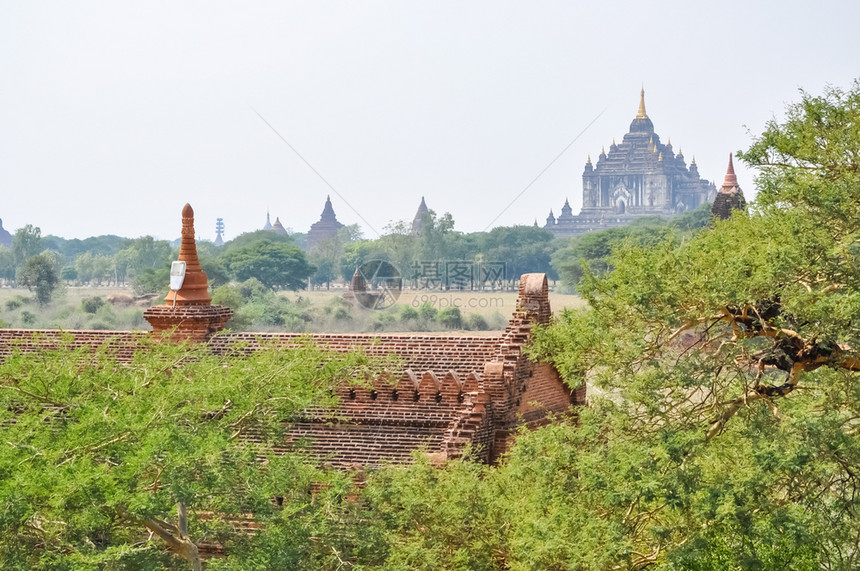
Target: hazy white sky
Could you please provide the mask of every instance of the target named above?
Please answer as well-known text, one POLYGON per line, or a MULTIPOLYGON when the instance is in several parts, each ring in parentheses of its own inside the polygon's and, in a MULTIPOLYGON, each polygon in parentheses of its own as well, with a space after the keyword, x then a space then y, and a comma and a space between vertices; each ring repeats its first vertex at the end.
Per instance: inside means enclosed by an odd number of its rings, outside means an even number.
MULTIPOLYGON (((697 159, 701 175, 721 185, 729 152, 749 145, 749 137, 798 97, 798 87, 818 94, 827 83, 845 87, 860 74, 860 1, 818 2, 459 1, 87 2, 1 1, 0 6, 0 217, 9 231, 31 222, 47 234, 81 238, 106 233, 178 238, 181 207, 188 201, 195 209, 198 235, 212 240, 216 217, 224 217, 228 238, 263 225, 267 208, 288 227, 304 232, 319 217, 327 193, 342 223, 359 223, 370 238, 394 220, 411 219, 423 194, 432 210, 451 212, 460 231, 484 230, 525 186, 600 113, 604 112, 563 155, 494 225, 543 223, 550 208, 557 212, 567 196, 576 212, 581 204, 581 175, 586 156, 624 135, 636 111, 640 86, 644 83, 648 113, 660 137, 697 159), (256 109, 338 192, 333 192, 255 113, 256 109)), ((738 166, 739 181, 747 196, 753 195, 753 174, 738 166)))

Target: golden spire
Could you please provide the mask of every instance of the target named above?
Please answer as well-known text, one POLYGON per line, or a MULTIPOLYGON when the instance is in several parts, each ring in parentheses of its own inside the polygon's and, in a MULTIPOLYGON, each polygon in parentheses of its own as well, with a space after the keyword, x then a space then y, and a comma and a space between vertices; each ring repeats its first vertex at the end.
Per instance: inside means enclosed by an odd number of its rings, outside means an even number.
POLYGON ((653 141, 653 136, 651 136, 649 140, 649 146, 654 144, 653 141))
POLYGON ((662 156, 662 152, 660 152, 658 158, 658 162, 662 162, 663 158, 662 156))
POLYGON ((657 146, 655 144, 653 147, 653 152, 656 153, 658 152, 657 146))
POLYGON ((587 157, 587 164, 591 164, 591 162, 590 153, 587 157))
POLYGON ((669 137, 667 141, 667 145, 670 146, 671 146, 671 137, 669 137))
POLYGON ((695 154, 692 158, 691 164, 695 165, 696 163, 695 154))
POLYGON ((616 146, 616 144, 614 138, 615 137, 613 137, 611 145, 612 147, 616 146))
POLYGON ((605 155, 605 148, 603 145, 601 148, 601 155, 605 155))
POLYGON ((679 147, 678 155, 683 155, 682 149, 683 148, 679 147))
POLYGON ((640 94, 640 100, 638 112, 635 118, 638 119, 643 119, 648 117, 646 113, 644 98, 644 87, 643 87, 640 94))

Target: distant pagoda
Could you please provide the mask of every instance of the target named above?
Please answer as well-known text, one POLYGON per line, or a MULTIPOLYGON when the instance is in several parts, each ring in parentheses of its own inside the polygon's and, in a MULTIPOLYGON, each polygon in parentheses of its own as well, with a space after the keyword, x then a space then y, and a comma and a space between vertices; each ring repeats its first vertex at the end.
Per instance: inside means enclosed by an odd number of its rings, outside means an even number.
POLYGON ((3 229, 2 220, 0 220, 0 246, 4 246, 11 249, 12 243, 12 236, 4 227, 3 229))
POLYGON ((421 234, 424 228, 424 216, 429 210, 426 204, 424 197, 422 195, 421 201, 415 216, 412 222, 411 229, 411 235, 417 235, 421 234))
POLYGON ((337 235, 338 230, 345 226, 337 220, 329 195, 327 196, 323 211, 319 220, 311 226, 307 234, 306 241, 306 247, 309 251, 318 243, 323 240, 337 235))
POLYGON ((700 177, 694 157, 688 169, 681 149, 675 155, 670 141, 662 145, 646 112, 643 88, 640 95, 639 109, 621 143, 617 145, 613 139, 608 155, 602 148, 596 166, 588 156, 583 173, 583 206, 579 214, 574 215, 567 199, 557 219, 550 210, 545 228, 557 236, 568 236, 613 227, 623 226, 640 217, 657 215, 667 217, 695 208, 713 199, 717 189, 714 184, 700 177))
POLYGON ((728 166, 724 181, 712 205, 711 212, 712 217, 716 219, 726 219, 730 218, 734 210, 744 210, 746 205, 745 199, 742 191, 738 184, 737 177, 734 171, 732 157, 730 152, 728 166))
POLYGON ((273 228, 272 224, 270 220, 270 214, 268 210, 267 209, 266 217, 266 221, 262 229, 263 230, 272 230, 273 228))
POLYGON ((275 223, 271 226, 270 230, 276 234, 282 235, 286 235, 289 233, 286 229, 282 224, 277 216, 275 223))

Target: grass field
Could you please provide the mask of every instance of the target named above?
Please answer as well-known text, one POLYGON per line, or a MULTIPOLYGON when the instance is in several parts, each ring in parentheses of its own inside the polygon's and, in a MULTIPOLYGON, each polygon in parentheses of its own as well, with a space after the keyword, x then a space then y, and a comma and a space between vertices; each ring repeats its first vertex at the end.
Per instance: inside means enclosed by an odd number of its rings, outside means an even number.
MULTIPOLYGON (((397 305, 408 305, 416 309, 425 303, 429 303, 438 310, 450 307, 459 307, 463 314, 475 313, 487 318, 497 313, 501 314, 507 322, 514 310, 517 297, 517 292, 437 292, 422 290, 404 290, 397 301, 397 305)), ((333 299, 342 297, 344 291, 339 289, 328 291, 315 291, 284 294, 291 299, 295 299, 300 296, 310 300, 315 305, 324 305, 333 299)), ((550 292, 550 299, 551 307, 555 313, 566 307, 582 307, 585 302, 579 296, 567 294, 559 294, 550 292)))
MULTIPOLYGON (((85 329, 149 329, 148 325, 142 317, 143 309, 161 302, 163 296, 147 299, 132 299, 134 295, 130 288, 65 287, 58 292, 50 304, 40 307, 33 299, 33 294, 25 289, 15 288, 0 288, 0 327, 85 329), (106 302, 95 308, 84 309, 84 301, 98 297, 106 302)), ((426 303, 439 310, 457 306, 465 319, 470 313, 480 315, 496 329, 503 328, 515 309, 517 294, 513 292, 439 292, 405 290, 399 297, 396 306, 410 306, 416 309, 426 303)), ((279 294, 291 301, 306 300, 319 316, 344 296, 342 288, 328 291, 287 292, 279 294)), ((576 295, 550 293, 550 302, 555 313, 566 307, 579 307, 585 303, 576 295)), ((361 331, 375 316, 373 311, 356 308, 353 326, 361 331)), ((328 328, 329 324, 324 322, 310 325, 309 329, 317 331, 328 328)), ((350 323, 342 323, 332 329, 348 328, 350 323)))

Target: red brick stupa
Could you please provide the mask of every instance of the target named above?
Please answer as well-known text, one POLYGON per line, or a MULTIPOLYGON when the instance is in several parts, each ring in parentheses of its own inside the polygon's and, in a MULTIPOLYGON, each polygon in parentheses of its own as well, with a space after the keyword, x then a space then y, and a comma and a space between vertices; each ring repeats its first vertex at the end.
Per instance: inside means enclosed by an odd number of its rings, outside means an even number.
POLYGON ((728 166, 724 181, 712 205, 711 214, 712 218, 724 220, 730 218, 734 210, 744 210, 746 205, 745 199, 742 191, 738 184, 738 180, 733 167, 732 155, 730 152, 728 166))
POLYGON ((197 255, 194 229, 193 208, 187 203, 182 211, 182 223, 181 244, 178 260, 186 262, 186 272, 181 288, 176 291, 170 290, 165 299, 165 304, 152 307, 144 312, 144 318, 151 324, 155 337, 169 336, 171 340, 178 341, 188 340, 198 342, 207 340, 216 332, 222 330, 232 315, 232 310, 224 306, 213 306, 208 291, 207 277, 201 266, 197 255))

